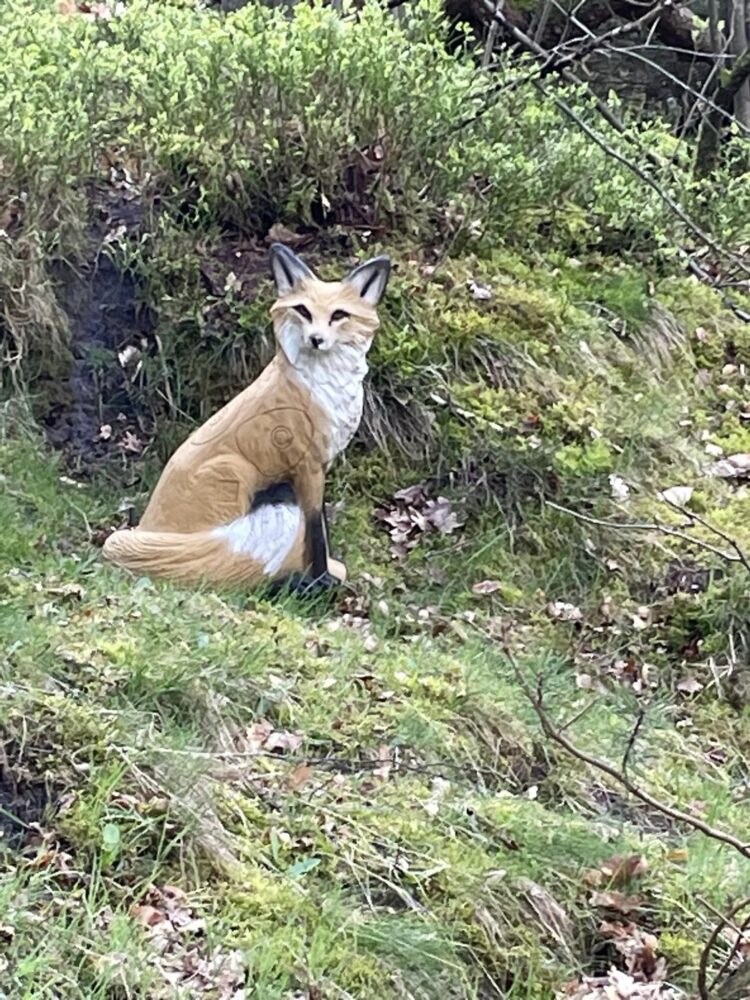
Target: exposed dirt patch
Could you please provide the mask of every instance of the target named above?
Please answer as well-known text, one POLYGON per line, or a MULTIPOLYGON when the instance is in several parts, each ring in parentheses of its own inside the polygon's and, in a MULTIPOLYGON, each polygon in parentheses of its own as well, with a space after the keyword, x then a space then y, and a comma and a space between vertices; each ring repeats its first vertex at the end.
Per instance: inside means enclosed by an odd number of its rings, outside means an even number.
POLYGON ((41 824, 53 806, 53 797, 50 789, 45 781, 32 779, 18 774, 7 762, 4 751, 0 750, 0 846, 15 851, 21 850, 26 844, 35 824, 41 824))
POLYGON ((84 473, 94 464, 120 450, 130 434, 138 438, 148 433, 148 419, 132 401, 120 356, 122 351, 140 341, 146 341, 153 327, 153 317, 139 305, 138 289, 132 275, 120 271, 106 249, 115 233, 136 233, 141 225, 142 211, 138 201, 108 195, 89 231, 89 247, 85 262, 75 268, 60 263, 51 268, 57 288, 58 302, 68 318, 72 361, 67 377, 54 394, 56 401, 45 416, 46 435, 50 444, 66 452, 72 465, 84 473))

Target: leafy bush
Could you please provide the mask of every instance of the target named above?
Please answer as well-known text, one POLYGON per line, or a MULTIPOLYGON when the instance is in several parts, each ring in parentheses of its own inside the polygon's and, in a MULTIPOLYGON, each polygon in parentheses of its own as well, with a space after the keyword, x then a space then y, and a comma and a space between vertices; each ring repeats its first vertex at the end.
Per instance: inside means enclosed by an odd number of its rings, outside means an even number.
MULTIPOLYGON (((337 11, 320 3, 296 5, 291 15, 253 3, 228 16, 192 5, 132 0, 117 17, 96 21, 60 14, 44 0, 9 0, 0 11, 0 147, 4 179, 0 199, 17 203, 26 228, 38 226, 61 255, 80 245, 87 182, 119 167, 140 197, 160 195, 162 204, 193 226, 232 225, 262 233, 275 221, 398 227, 402 231, 421 231, 439 215, 466 236, 533 238, 600 241, 603 229, 623 232, 632 245, 662 246, 675 236, 675 220, 658 194, 562 116, 554 101, 528 85, 503 88, 509 69, 479 73, 468 42, 458 56, 446 50, 447 25, 438 0, 421 0, 399 21, 374 0, 337 11)), ((676 154, 666 123, 632 124, 630 139, 664 153, 665 166, 659 179, 673 197, 706 198, 706 191, 689 191, 689 156, 676 154)), ((728 199, 711 199, 712 219, 736 227, 747 214, 747 196, 734 163, 732 179, 721 180, 710 190, 719 196, 726 180, 728 199)), ((601 131, 602 124, 585 96, 569 88, 561 94, 601 131)))

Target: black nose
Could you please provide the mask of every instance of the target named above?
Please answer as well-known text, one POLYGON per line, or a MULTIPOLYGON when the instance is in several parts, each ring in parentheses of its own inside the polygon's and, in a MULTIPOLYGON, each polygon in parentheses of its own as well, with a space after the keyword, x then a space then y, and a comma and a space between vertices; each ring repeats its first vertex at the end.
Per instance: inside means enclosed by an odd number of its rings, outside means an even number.
POLYGON ((312 336, 310 339, 310 343, 315 350, 319 349, 323 342, 323 338, 319 336, 312 336))

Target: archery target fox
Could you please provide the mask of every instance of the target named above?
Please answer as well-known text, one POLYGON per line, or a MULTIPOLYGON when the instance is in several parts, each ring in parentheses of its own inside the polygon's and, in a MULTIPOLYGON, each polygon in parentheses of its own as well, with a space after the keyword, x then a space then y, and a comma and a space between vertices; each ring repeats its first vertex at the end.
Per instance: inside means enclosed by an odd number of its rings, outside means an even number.
POLYGON ((271 246, 271 269, 278 296, 271 309, 277 348, 275 356, 258 378, 188 437, 168 461, 137 527, 113 532, 104 543, 103 557, 134 573, 183 581, 251 585, 264 581, 296 580, 296 587, 330 586, 347 578, 344 565, 331 557, 324 508, 325 474, 331 462, 348 444, 361 421, 368 352, 379 323, 377 308, 389 282, 390 260, 382 255, 359 265, 340 281, 322 282, 298 256, 281 244, 271 246))

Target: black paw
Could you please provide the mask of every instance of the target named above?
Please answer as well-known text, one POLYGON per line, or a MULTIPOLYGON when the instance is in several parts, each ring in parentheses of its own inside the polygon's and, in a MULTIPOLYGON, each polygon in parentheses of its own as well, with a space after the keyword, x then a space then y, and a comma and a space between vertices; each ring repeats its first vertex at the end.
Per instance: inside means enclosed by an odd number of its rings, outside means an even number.
POLYGON ((298 597, 306 597, 317 596, 329 592, 340 585, 340 580, 326 572, 317 577, 300 573, 294 573, 282 580, 274 582, 270 588, 271 595, 283 594, 292 594, 298 597))

